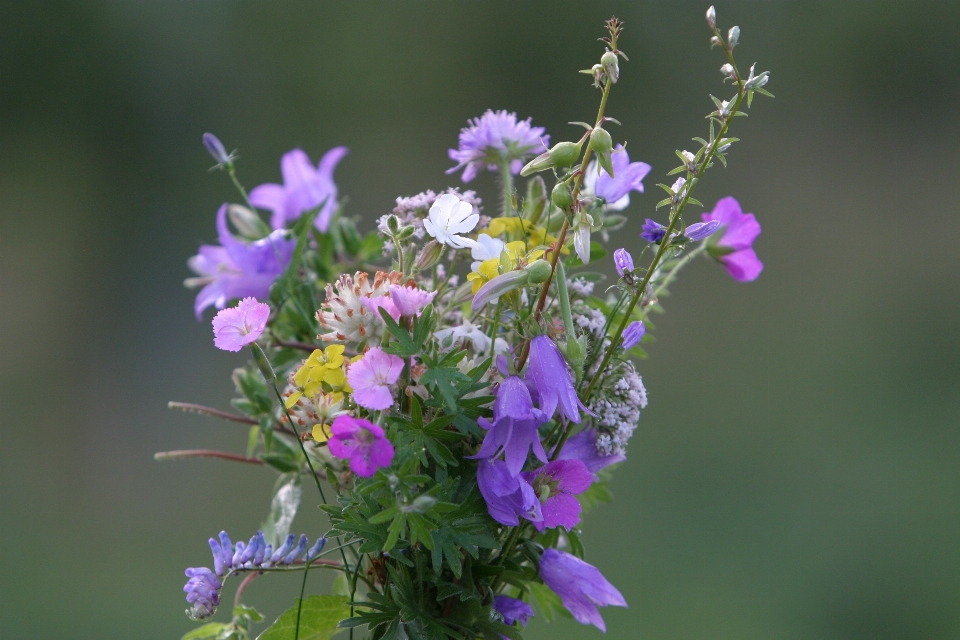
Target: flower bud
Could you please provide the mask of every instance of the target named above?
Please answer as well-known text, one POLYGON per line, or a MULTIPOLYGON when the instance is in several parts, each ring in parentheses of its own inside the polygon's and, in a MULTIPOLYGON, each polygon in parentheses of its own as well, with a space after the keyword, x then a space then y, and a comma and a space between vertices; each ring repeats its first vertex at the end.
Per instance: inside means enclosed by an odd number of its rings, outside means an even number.
POLYGON ((538 259, 528 265, 524 268, 531 284, 539 284, 546 281, 550 276, 552 269, 550 265, 546 260, 538 259))
POLYGON ((708 9, 706 13, 706 19, 711 29, 716 29, 716 12, 715 7, 711 5, 708 9))
POLYGON ((399 218, 395 215, 389 215, 387 218, 387 225, 388 229, 392 234, 396 234, 399 229, 399 218))
POLYGON ((730 49, 735 48, 739 42, 740 30, 739 26, 734 26, 729 30, 728 35, 727 41, 730 49))
POLYGON ((520 175, 525 177, 531 174, 551 168, 570 166, 580 157, 581 143, 562 142, 557 144, 549 150, 541 154, 532 160, 521 169, 520 175))
POLYGON ((438 262, 442 254, 443 246, 435 239, 427 243, 423 248, 417 257, 415 265, 417 269, 421 271, 428 269, 438 262))
POLYGON ((590 136, 592 149, 599 154, 610 152, 612 149, 612 139, 609 133, 601 127, 595 127, 590 136))
POLYGON ((717 220, 710 220, 712 221, 696 223, 689 226, 684 230, 684 236, 692 241, 698 241, 708 237, 717 231, 721 225, 721 222, 717 220))
POLYGON ((617 271, 622 278, 626 273, 629 274, 634 271, 634 263, 631 255, 625 248, 619 248, 614 253, 614 260, 617 271))
POLYGON ((727 63, 720 68, 720 72, 726 77, 731 79, 735 79, 735 73, 734 69, 732 65, 727 63))
POLYGON ((231 165, 233 158, 226 151, 220 140, 213 133, 204 133, 202 137, 204 145, 212 157, 216 160, 219 165, 231 165))
POLYGON ((258 240, 265 237, 271 233, 269 226, 254 212, 243 206, 235 204, 231 204, 228 208, 228 217, 235 228, 245 237, 252 240, 258 240))
POLYGON ((625 329, 622 335, 623 346, 624 350, 628 350, 640 342, 645 332, 645 324, 641 321, 634 321, 625 329))
POLYGON ((553 189, 551 195, 551 199, 554 205, 561 209, 566 210, 572 205, 573 201, 572 195, 568 186, 565 182, 558 182, 553 189))
MULTIPOLYGON (((477 292, 472 301, 472 307, 474 311, 478 310, 489 302, 509 292, 524 286, 528 283, 529 277, 526 269, 518 269, 497 276, 482 286, 477 292)), ((468 292, 470 285, 466 285, 468 292)))
POLYGON ((617 54, 611 51, 607 51, 601 58, 601 64, 607 77, 611 83, 615 83, 619 80, 619 66, 617 54))

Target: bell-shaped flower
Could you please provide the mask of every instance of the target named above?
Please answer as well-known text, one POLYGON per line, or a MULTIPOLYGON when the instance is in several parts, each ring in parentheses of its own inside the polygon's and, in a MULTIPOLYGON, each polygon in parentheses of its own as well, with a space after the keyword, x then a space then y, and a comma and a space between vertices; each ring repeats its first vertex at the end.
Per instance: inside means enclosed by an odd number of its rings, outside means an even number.
POLYGON ((492 518, 501 524, 509 526, 518 526, 520 517, 535 522, 542 520, 541 505, 531 485, 520 475, 512 476, 507 469, 505 462, 493 457, 479 460, 477 474, 477 481, 479 489, 487 505, 488 512, 492 518))
POLYGON ((444 194, 438 198, 429 211, 428 217, 423 220, 424 227, 428 234, 442 244, 458 249, 476 246, 476 241, 457 234, 469 233, 475 228, 479 220, 479 214, 475 212, 472 204, 451 194, 444 194))
POLYGON ((579 408, 587 409, 578 398, 572 378, 562 354, 552 340, 547 335, 541 335, 531 339, 528 366, 524 379, 535 386, 539 399, 539 406, 546 419, 551 419, 559 406, 561 417, 576 423, 580 422, 579 408))
POLYGON ((538 427, 546 420, 540 411, 534 408, 531 396, 525 384, 517 376, 509 376, 500 384, 494 405, 494 418, 493 423, 481 416, 477 421, 487 432, 479 452, 470 458, 491 458, 503 453, 507 468, 511 476, 517 476, 521 471, 531 449, 541 462, 547 462, 547 457, 539 438, 538 427))
POLYGON ((503 617, 505 625, 513 625, 517 620, 524 628, 530 617, 534 617, 534 612, 531 606, 525 602, 521 600, 502 595, 498 595, 494 597, 493 608, 503 617))
POLYGON ((626 602, 618 590, 606 580, 597 568, 570 554, 551 548, 546 548, 540 560, 540 576, 544 583, 559 596, 563 604, 576 620, 582 624, 591 624, 605 632, 605 624, 597 606, 627 606, 626 602))
POLYGON ((190 287, 203 285, 196 298, 194 308, 197 319, 201 318, 203 310, 212 305, 222 310, 230 300, 248 297, 266 298, 273 283, 289 264, 296 241, 288 238, 285 231, 277 230, 266 237, 251 243, 242 242, 234 237, 227 224, 228 205, 224 204, 218 210, 216 224, 220 246, 202 245, 199 249, 199 253, 188 260, 188 266, 201 277, 187 279, 184 284, 190 287))
POLYGON ((270 183, 261 185, 251 190, 249 197, 252 205, 272 211, 271 226, 276 229, 283 228, 288 221, 297 219, 304 213, 323 204, 313 224, 321 233, 327 230, 331 218, 337 206, 337 187, 333 180, 333 171, 348 151, 346 147, 334 147, 325 154, 315 169, 307 154, 298 148, 283 155, 281 161, 282 185, 270 183))
POLYGON ((568 531, 579 523, 582 507, 575 496, 587 490, 593 481, 593 475, 582 461, 574 459, 564 459, 551 462, 531 472, 523 472, 524 479, 531 484, 541 504, 542 520, 533 524, 539 531, 560 526, 565 527, 568 531))
POLYGON ((617 145, 611 153, 612 162, 615 178, 604 172, 598 172, 596 160, 592 161, 587 171, 584 175, 584 195, 592 195, 604 199, 607 210, 618 211, 625 209, 630 203, 629 195, 630 191, 644 192, 642 181, 652 168, 649 164, 641 162, 631 162, 626 149, 621 145, 617 145))
POLYGON ((597 433, 596 429, 586 429, 568 438, 556 460, 580 460, 593 475, 602 469, 613 464, 626 460, 626 456, 622 454, 602 455, 596 447, 597 433))
POLYGON ((712 212, 702 214, 702 219, 706 222, 717 220, 724 226, 723 234, 708 250, 715 258, 725 266, 729 274, 735 279, 742 282, 755 280, 764 267, 751 246, 762 230, 753 213, 744 214, 738 201, 732 197, 725 197, 718 202, 712 212))

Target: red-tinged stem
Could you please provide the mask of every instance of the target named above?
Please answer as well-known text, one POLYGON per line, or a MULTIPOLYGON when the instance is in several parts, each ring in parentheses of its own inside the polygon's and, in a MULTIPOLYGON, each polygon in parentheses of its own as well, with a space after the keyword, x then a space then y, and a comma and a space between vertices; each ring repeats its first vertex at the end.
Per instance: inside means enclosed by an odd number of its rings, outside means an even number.
POLYGON ((178 409, 189 412, 199 413, 221 418, 227 420, 251 425, 260 424, 257 420, 208 407, 198 404, 170 401, 167 408, 178 409))
POLYGON ((264 464, 263 461, 257 458, 249 458, 245 456, 215 450, 201 449, 196 449, 192 450, 182 450, 159 452, 154 455, 154 458, 159 461, 196 457, 203 458, 217 458, 227 460, 252 464, 264 464))

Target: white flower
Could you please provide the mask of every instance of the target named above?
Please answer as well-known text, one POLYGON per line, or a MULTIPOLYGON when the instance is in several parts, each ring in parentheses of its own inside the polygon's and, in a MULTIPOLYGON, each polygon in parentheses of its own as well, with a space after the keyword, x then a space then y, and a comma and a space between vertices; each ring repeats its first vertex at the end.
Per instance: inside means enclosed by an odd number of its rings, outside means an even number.
POLYGON ((476 241, 456 234, 468 233, 473 230, 479 221, 479 214, 475 213, 473 205, 451 194, 444 194, 438 198, 429 211, 429 216, 423 220, 427 233, 441 243, 457 249, 477 246, 476 241))
MULTIPOLYGON (((477 353, 484 354, 490 347, 490 339, 482 330, 480 326, 474 324, 464 319, 463 324, 458 326, 437 331, 434 335, 438 340, 442 342, 449 337, 454 343, 460 340, 466 340, 470 342, 477 353)), ((509 351, 509 344, 503 339, 498 337, 494 345, 494 354, 505 353, 509 351)))
POLYGON ((479 234, 476 245, 471 250, 471 256, 475 259, 471 266, 471 271, 477 271, 481 262, 495 258, 500 258, 501 254, 505 247, 504 242, 487 234, 479 234))

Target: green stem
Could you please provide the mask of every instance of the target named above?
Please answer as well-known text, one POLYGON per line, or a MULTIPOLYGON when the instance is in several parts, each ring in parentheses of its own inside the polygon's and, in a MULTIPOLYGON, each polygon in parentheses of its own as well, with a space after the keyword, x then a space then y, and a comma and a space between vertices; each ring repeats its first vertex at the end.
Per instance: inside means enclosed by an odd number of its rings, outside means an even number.
POLYGON ((513 176, 510 168, 510 164, 506 159, 502 159, 499 164, 501 181, 503 190, 503 217, 508 217, 512 215, 513 176))
MULTIPOLYGON (((706 242, 703 242, 696 248, 689 252, 680 259, 677 262, 657 285, 654 289, 653 294, 653 299, 656 299, 676 278, 681 270, 694 259, 703 253, 706 248, 706 242)), ((642 309, 640 319, 643 320, 649 313, 649 307, 642 309)))
POLYGON ((227 167, 228 174, 234 185, 240 193, 249 209, 254 212, 258 211, 251 202, 247 192, 243 186, 240 183, 237 177, 233 163, 231 162, 227 167))
POLYGON ((502 309, 502 295, 498 300, 494 317, 492 322, 489 336, 491 347, 491 355, 495 354, 495 343, 500 322, 502 309))
POLYGON ((297 617, 295 631, 295 640, 298 640, 299 636, 299 627, 300 623, 302 606, 305 590, 306 581, 310 566, 308 562, 305 567, 301 588, 300 597, 298 601, 297 617))

